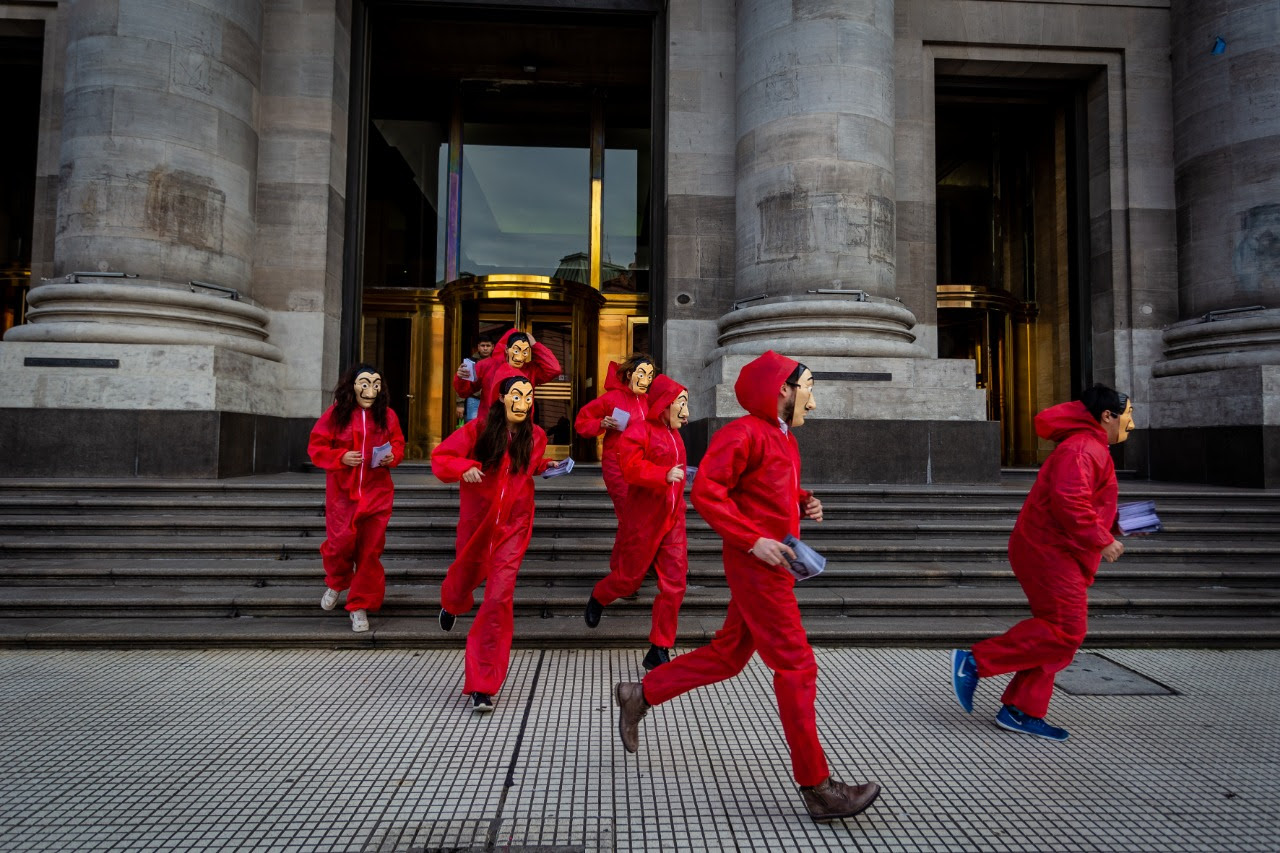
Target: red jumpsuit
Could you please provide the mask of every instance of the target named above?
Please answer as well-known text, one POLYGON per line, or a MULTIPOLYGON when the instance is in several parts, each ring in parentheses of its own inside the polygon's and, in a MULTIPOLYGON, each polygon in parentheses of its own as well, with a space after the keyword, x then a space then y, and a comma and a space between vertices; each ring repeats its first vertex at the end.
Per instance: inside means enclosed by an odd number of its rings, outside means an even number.
POLYGON ((794 591, 795 578, 786 568, 767 564, 748 553, 760 536, 781 540, 789 533, 798 536, 802 507, 813 495, 800 487, 800 457, 796 439, 780 425, 777 403, 780 388, 798 363, 770 351, 744 366, 734 387, 738 402, 750 413, 721 428, 713 437, 699 467, 692 490, 693 506, 723 539, 723 562, 731 596, 725 622, 709 645, 677 657, 649 673, 642 682, 645 701, 654 706, 696 687, 724 680, 740 672, 756 650, 774 674, 773 685, 786 740, 790 748, 794 779, 802 786, 818 785, 830 775, 817 734, 815 709, 817 665, 806 635, 794 591))
POLYGON ((1087 633, 1087 589, 1093 582, 1100 563, 1102 549, 1115 540, 1111 532, 1116 519, 1118 490, 1107 434, 1082 403, 1075 401, 1054 406, 1038 414, 1035 423, 1038 436, 1059 443, 1044 463, 1018 517, 1008 545, 1011 566, 1028 599, 1033 617, 1020 622, 1002 635, 979 642, 972 647, 980 678, 1016 671, 1001 700, 1030 716, 1043 718, 1048 710, 1056 673, 1069 665, 1087 633))
POLYGON ((650 643, 666 649, 675 644, 679 610, 686 590, 687 552, 684 482, 667 482, 667 474, 673 466, 686 466, 685 448, 679 430, 669 427, 661 417, 685 388, 664 375, 656 376, 649 390, 647 419, 631 422, 616 444, 621 472, 630 487, 620 514, 614 553, 618 564, 595 586, 591 596, 605 606, 620 598, 637 591, 650 565, 654 566, 658 579, 658 593, 653 606, 650 643))
POLYGON ((466 380, 454 374, 453 387, 460 400, 481 391, 479 408, 475 420, 483 423, 489 409, 498 395, 498 388, 504 378, 514 375, 522 375, 529 380, 534 387, 555 379, 563 371, 553 351, 541 343, 535 343, 531 348, 531 360, 519 369, 511 367, 506 361, 506 346, 508 339, 518 331, 512 328, 506 332, 495 346, 490 356, 475 364, 476 380, 466 380))
POLYGON ((395 412, 389 408, 386 413, 387 427, 379 428, 368 410, 357 407, 347 424, 338 427, 333 421, 334 406, 330 406, 316 423, 310 435, 308 451, 313 464, 326 471, 326 539, 320 548, 327 586, 336 591, 349 590, 345 607, 347 611, 364 610, 375 613, 380 607, 385 594, 385 574, 380 560, 385 544, 385 530, 392 512, 394 486, 388 467, 370 468, 368 463, 374 447, 390 442, 392 446, 392 467, 404 459, 405 443, 395 412), (352 449, 361 452, 366 461, 355 468, 342 463, 341 457, 352 449))
POLYGON ((623 507, 628 490, 628 485, 622 474, 617 457, 617 446, 623 432, 612 429, 601 429, 600 419, 613 413, 614 408, 622 408, 632 415, 628 425, 643 421, 647 415, 647 404, 645 395, 638 395, 632 392, 627 384, 622 383, 617 376, 618 364, 610 362, 606 377, 606 393, 584 406, 575 418, 575 430, 584 437, 594 438, 604 432, 601 466, 605 486, 614 506, 619 525, 609 564, 611 572, 617 572, 623 507))
POLYGON ((475 604, 474 592, 482 583, 486 586, 483 599, 467 638, 463 692, 497 695, 508 671, 513 628, 513 596, 517 573, 531 537, 534 515, 534 476, 544 471, 550 460, 542 458, 548 441, 545 432, 534 424, 530 463, 527 471, 510 471, 510 456, 504 456, 497 470, 485 471, 481 483, 460 482, 466 470, 481 465, 471 456, 485 423, 477 417, 449 436, 432 451, 432 472, 444 483, 460 483, 461 506, 456 539, 456 558, 449 567, 441 589, 441 608, 455 615, 469 612, 475 604))

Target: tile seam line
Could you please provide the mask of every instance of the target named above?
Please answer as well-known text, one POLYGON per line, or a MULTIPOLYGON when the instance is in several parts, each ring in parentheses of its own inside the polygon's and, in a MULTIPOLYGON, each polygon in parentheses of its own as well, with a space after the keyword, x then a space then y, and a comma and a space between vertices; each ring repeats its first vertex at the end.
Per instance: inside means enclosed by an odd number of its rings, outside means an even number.
POLYGON ((485 850, 490 851, 494 850, 509 791, 515 786, 514 772, 521 750, 534 699, 536 695, 546 654, 546 649, 541 649, 530 687, 520 727, 508 767, 496 813, 490 824, 486 839, 485 850))

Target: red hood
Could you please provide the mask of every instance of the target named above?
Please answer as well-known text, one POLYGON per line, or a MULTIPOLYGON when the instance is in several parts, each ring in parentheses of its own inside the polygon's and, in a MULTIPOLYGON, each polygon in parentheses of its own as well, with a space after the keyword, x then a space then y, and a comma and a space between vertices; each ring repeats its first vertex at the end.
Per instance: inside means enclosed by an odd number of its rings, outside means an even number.
POLYGON ((648 408, 646 416, 648 420, 660 422, 661 415, 686 388, 664 374, 658 374, 653 380, 649 388, 646 403, 648 408))
POLYGON ((1037 434, 1041 438, 1059 443, 1074 433, 1084 432, 1089 433, 1100 439, 1104 445, 1109 442, 1105 429, 1096 421, 1082 402, 1072 401, 1053 406, 1037 414, 1034 420, 1037 434))
POLYGON ((734 387, 737 400, 749 413, 765 420, 772 425, 778 422, 778 390, 800 363, 769 350, 743 367, 734 387))
POLYGON ((616 362, 610 361, 606 371, 605 386, 605 392, 628 389, 628 384, 619 379, 617 375, 620 369, 620 365, 616 362))
POLYGON ((494 346, 491 357, 496 358, 505 363, 506 359, 505 351, 507 347, 507 341, 513 335, 519 332, 519 329, 512 328, 503 334, 499 340, 494 346))

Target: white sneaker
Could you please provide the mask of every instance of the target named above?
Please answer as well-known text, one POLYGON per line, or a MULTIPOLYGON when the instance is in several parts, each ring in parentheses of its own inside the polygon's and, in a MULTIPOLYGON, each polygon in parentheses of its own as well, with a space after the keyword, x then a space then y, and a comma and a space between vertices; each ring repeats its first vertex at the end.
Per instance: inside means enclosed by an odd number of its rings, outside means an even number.
POLYGON ((365 610, 356 610, 350 612, 352 627, 353 632, 367 632, 370 628, 365 610))
POLYGON ((327 587, 320 604, 323 610, 329 611, 333 610, 337 603, 340 595, 339 591, 328 588, 327 587))

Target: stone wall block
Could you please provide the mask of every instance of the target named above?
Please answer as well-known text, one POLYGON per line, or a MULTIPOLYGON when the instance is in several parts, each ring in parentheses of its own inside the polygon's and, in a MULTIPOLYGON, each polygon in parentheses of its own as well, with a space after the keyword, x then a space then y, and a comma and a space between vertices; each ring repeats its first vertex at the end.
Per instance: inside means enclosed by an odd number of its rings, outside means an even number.
POLYGON ((193 50, 208 56, 217 56, 221 51, 223 13, 194 2, 174 2, 170 0, 121 0, 117 31, 120 36, 147 39, 193 50))
POLYGON ((171 72, 172 44, 137 38, 122 38, 114 36, 86 37, 78 42, 67 69, 66 90, 70 92, 83 88, 100 88, 112 86, 132 87, 150 91, 162 91, 168 88, 171 72))
POLYGON ((842 113, 837 116, 837 157, 842 160, 864 162, 891 171, 895 170, 895 143, 893 122, 871 116, 842 113))
POLYGON ((64 138, 97 137, 110 137, 113 131, 115 90, 109 88, 83 88, 66 94, 63 100, 63 116, 62 125, 64 138))

